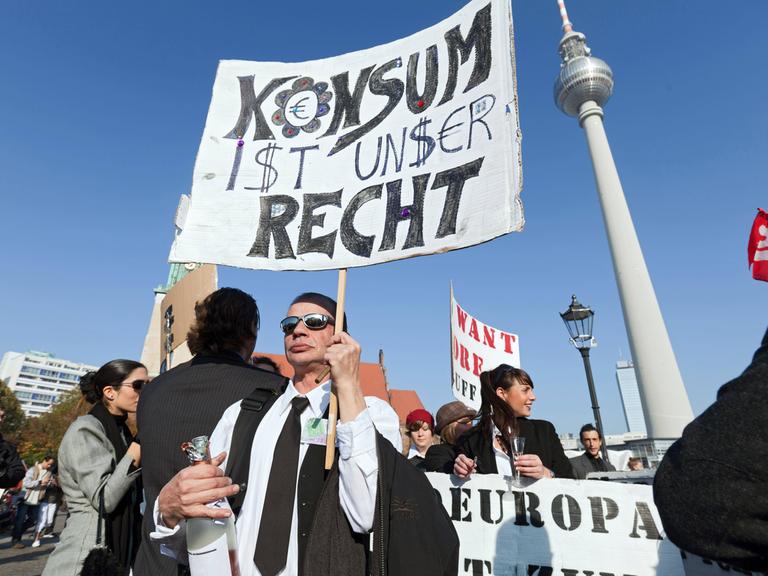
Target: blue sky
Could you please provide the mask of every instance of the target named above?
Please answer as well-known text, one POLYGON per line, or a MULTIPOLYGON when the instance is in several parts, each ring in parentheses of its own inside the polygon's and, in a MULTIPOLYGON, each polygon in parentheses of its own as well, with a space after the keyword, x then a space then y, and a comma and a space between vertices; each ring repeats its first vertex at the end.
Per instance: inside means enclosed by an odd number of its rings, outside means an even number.
MULTIPOLYGON (((301 61, 326 57, 391 41, 436 23, 464 4, 453 0, 294 3, 177 1, 116 3, 5 2, 0 28, 0 247, 0 351, 42 349, 69 359, 99 364, 115 357, 139 357, 149 318, 154 287, 166 280, 174 211, 180 194, 188 192, 218 59, 301 61)), ((576 29, 586 34, 594 54, 612 65, 616 92, 606 107, 606 128, 652 279, 695 413, 702 411, 713 399, 718 387, 745 368, 765 329, 765 284, 752 280, 746 266, 746 241, 757 206, 767 207, 763 174, 768 154, 768 119, 763 102, 768 86, 762 67, 768 43, 764 30, 768 5, 758 0, 737 3, 658 0, 631 3, 612 0, 571 0, 567 5, 576 29)), ((364 360, 373 362, 382 347, 391 387, 416 389, 430 410, 450 399, 448 285, 453 280, 458 301, 479 319, 520 335, 522 364, 534 377, 538 399, 533 416, 552 420, 560 432, 574 432, 592 417, 580 356, 571 348, 558 313, 567 307, 572 292, 596 310, 595 334, 600 344, 591 355, 607 433, 625 431, 614 373, 615 362, 629 350, 584 135, 576 123, 553 105, 552 86, 559 64, 557 45, 562 34, 555 0, 519 0, 513 3, 523 150, 525 230, 473 248, 349 271, 348 306, 354 336, 362 343, 364 360)), ((292 296, 305 289, 336 293, 336 272, 261 272, 219 268, 220 285, 240 287, 256 296, 263 314, 258 349, 278 353, 283 343, 277 326, 292 296)))

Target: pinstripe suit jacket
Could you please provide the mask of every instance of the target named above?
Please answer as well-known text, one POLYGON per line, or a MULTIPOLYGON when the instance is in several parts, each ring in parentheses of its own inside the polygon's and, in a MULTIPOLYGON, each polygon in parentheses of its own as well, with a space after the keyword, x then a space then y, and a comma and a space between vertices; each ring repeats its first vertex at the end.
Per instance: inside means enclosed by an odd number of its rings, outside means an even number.
POLYGON ((181 443, 199 435, 210 435, 227 407, 250 394, 257 387, 281 387, 286 378, 251 366, 234 353, 215 356, 198 355, 190 361, 172 369, 153 380, 142 392, 137 414, 137 422, 142 450, 142 468, 146 507, 142 530, 142 541, 133 571, 134 576, 177 576, 176 562, 161 555, 158 544, 150 540, 149 534, 154 528, 152 513, 156 497, 164 485, 179 471, 188 465, 186 457, 180 450, 181 443))

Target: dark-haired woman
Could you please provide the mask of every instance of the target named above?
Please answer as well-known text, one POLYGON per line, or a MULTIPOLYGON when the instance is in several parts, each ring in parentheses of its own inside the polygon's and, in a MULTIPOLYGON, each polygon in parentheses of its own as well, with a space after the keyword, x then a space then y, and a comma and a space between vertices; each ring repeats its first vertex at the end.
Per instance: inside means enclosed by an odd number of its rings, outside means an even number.
POLYGON ((529 419, 533 403, 536 399, 531 378, 525 371, 503 364, 490 371, 481 373, 481 398, 480 421, 475 427, 460 438, 456 447, 456 457, 453 464, 453 472, 464 479, 472 473, 512 475, 515 468, 523 476, 534 478, 574 478, 573 471, 570 463, 564 452, 553 425, 549 421, 529 419), (511 455, 511 439, 516 436, 525 438, 524 453, 514 460, 511 455))
POLYGON ((94 404, 89 413, 76 419, 64 435, 59 450, 59 480, 67 501, 69 516, 59 543, 49 558, 43 572, 43 576, 76 576, 81 573, 84 559, 95 545, 99 518, 99 502, 102 494, 106 519, 102 525, 102 543, 107 546, 127 570, 132 565, 140 540, 140 489, 139 481, 140 449, 126 424, 127 416, 136 410, 140 392, 149 377, 143 364, 130 360, 113 360, 94 372, 90 372, 81 378, 80 387, 85 400, 94 404))

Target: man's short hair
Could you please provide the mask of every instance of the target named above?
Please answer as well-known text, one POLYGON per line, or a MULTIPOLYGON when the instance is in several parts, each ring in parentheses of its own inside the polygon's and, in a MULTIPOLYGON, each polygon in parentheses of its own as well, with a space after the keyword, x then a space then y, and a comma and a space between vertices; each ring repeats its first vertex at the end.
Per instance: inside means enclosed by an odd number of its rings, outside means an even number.
POLYGON ((50 454, 46 454, 43 459, 42 461, 45 462, 52 460, 56 460, 54 456, 50 454))
MULTIPOLYGON (((336 321, 337 302, 328 296, 314 292, 304 292, 295 298, 291 303, 291 305, 301 302, 307 302, 317 304, 330 312, 336 321)), ((343 331, 349 333, 348 326, 347 315, 345 311, 343 321, 343 331)))
POLYGON ((591 423, 587 423, 581 427, 579 434, 579 439, 581 440, 583 436, 583 433, 589 431, 594 431, 598 433, 598 437, 602 442, 603 438, 598 429, 591 423))
POLYGON ((258 365, 265 365, 270 367, 275 374, 281 374, 278 364, 272 359, 266 356, 255 356, 251 358, 251 364, 258 367, 258 365))
POLYGON ((248 340, 256 338, 260 320, 258 308, 255 301, 249 294, 234 288, 222 288, 207 296, 204 300, 195 304, 195 320, 187 335, 187 342, 190 352, 194 355, 202 353, 212 353, 216 354, 226 351, 238 352, 248 340))

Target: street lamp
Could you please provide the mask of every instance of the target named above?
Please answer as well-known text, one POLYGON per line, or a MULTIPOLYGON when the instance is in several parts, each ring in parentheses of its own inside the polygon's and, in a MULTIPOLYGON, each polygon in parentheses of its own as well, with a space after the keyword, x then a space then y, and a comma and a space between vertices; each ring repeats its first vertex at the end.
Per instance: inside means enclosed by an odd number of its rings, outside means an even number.
POLYGON ((573 295, 571 303, 568 309, 560 315, 565 324, 570 336, 570 342, 578 349, 581 354, 584 364, 595 422, 602 441, 601 448, 602 456, 605 462, 609 462, 607 453, 607 449, 593 377, 589 355, 592 347, 596 346, 596 342, 592 335, 592 329, 594 313, 590 308, 579 303, 575 295, 573 295))

